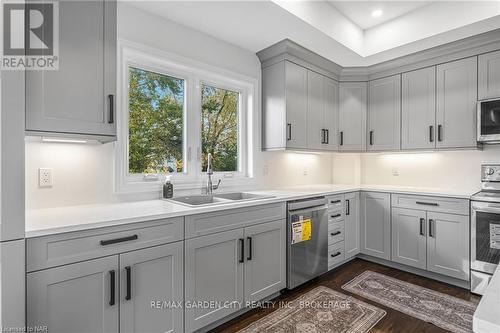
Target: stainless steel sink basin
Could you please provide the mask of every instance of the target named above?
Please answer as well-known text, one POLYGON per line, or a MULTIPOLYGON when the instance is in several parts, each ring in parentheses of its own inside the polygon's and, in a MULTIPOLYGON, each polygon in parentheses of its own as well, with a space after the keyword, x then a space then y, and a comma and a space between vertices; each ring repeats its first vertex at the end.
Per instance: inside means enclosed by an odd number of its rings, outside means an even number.
POLYGON ((231 192, 229 193, 219 193, 212 196, 206 195, 197 195, 177 197, 167 200, 169 201, 187 206, 193 207, 215 205, 234 202, 239 201, 246 201, 262 199, 271 198, 274 196, 261 195, 243 192, 231 192))
POLYGON ((214 194, 215 197, 232 200, 236 201, 245 200, 255 200, 267 198, 271 198, 273 196, 270 196, 255 194, 243 192, 233 192, 229 193, 224 193, 214 194))

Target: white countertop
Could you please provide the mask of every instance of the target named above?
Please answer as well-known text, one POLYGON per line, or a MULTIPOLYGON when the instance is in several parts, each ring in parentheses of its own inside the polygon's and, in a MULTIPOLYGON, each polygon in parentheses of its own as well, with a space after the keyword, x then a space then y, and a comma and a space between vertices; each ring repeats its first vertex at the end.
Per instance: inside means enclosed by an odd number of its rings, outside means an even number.
POLYGON ((476 333, 500 333, 500 264, 496 270, 474 314, 473 319, 473 331, 476 333))
POLYGON ((293 187, 262 191, 250 191, 256 193, 275 196, 266 199, 227 203, 200 207, 189 207, 163 200, 155 200, 132 202, 86 205, 70 206, 44 209, 26 210, 25 237, 30 238, 53 234, 98 228, 159 219, 182 216, 269 203, 280 202, 305 198, 317 195, 328 195, 360 190, 438 196, 454 197, 467 199, 477 191, 471 191, 444 189, 389 186, 379 185, 313 185, 307 186, 293 187))

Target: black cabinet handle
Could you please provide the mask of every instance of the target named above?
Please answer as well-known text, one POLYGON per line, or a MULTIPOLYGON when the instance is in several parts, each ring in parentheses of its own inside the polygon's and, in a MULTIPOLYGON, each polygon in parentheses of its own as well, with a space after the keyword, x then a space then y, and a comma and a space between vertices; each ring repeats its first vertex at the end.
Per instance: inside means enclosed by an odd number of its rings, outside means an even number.
POLYGON ((426 202, 416 201, 416 204, 422 205, 433 206, 439 206, 439 204, 437 203, 430 202, 426 202))
POLYGON ((369 144, 372 145, 373 145, 373 131, 370 131, 369 136, 369 144))
POLYGON ((435 230, 433 228, 434 221, 433 219, 429 219, 429 237, 435 237, 435 230))
POLYGON ((287 123, 287 139, 289 142, 292 138, 292 127, 291 123, 287 123))
POLYGON ((441 142, 442 140, 442 125, 438 125, 438 141, 441 142))
POLYGON ((115 95, 112 94, 108 95, 109 105, 109 117, 108 122, 109 124, 113 124, 114 122, 114 96, 115 95))
POLYGON ((325 129, 321 129, 322 135, 322 139, 321 143, 324 144, 326 143, 326 133, 325 129))
POLYGON ((125 298, 126 300, 130 300, 131 298, 131 268, 130 266, 126 266, 125 268, 126 274, 126 294, 125 298))
POLYGON ((111 270, 110 272, 109 270, 110 278, 110 296, 109 305, 111 306, 115 305, 115 270, 111 270))
POLYGON ((340 134, 340 144, 342 147, 343 143, 343 131, 341 131, 340 134))
POLYGON ((342 232, 338 231, 330 234, 332 235, 330 236, 335 236, 341 234, 341 233, 342 232))
POLYGON ((341 214, 335 214, 330 216, 332 217, 330 218, 337 218, 341 216, 341 214))
POLYGON ((248 252, 247 260, 252 260, 252 237, 247 237, 248 245, 249 249, 248 250, 249 254, 248 252))
POLYGON ((425 218, 420 218, 420 235, 425 236, 425 230, 424 232, 425 224, 425 218))
POLYGON ((346 215, 350 215, 350 201, 348 198, 346 201, 346 215))
POLYGON ((332 259, 333 258, 338 256, 341 255, 341 252, 336 252, 335 254, 331 254, 332 259))
POLYGON ((435 126, 431 125, 429 127, 429 140, 430 142, 434 142, 434 127, 435 126))
POLYGON ((130 236, 107 240, 101 240, 100 242, 101 246, 111 245, 112 244, 129 241, 138 239, 138 235, 134 235, 130 236))
POLYGON ((336 204, 341 202, 341 200, 334 200, 329 202, 332 204, 336 204))
POLYGON ((239 263, 244 263, 244 239, 242 238, 239 239, 240 245, 240 256, 239 263))
POLYGON ((326 131, 326 144, 329 144, 329 129, 324 130, 326 131))

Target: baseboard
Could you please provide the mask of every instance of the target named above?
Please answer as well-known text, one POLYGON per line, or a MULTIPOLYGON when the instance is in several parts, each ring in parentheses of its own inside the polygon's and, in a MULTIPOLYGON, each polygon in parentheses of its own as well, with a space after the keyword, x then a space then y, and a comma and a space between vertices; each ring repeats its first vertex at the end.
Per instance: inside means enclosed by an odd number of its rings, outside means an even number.
POLYGON ((470 281, 466 281, 450 277, 420 269, 386 260, 374 257, 364 254, 358 254, 357 258, 363 259, 372 262, 393 268, 425 277, 442 282, 466 289, 470 291, 470 281))

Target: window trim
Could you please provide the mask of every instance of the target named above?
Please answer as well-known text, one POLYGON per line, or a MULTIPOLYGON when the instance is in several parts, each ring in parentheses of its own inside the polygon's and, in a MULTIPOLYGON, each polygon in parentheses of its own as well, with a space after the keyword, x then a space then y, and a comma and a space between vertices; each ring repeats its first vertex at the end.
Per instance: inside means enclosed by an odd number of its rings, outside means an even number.
POLYGON ((117 103, 117 140, 115 144, 115 192, 120 193, 146 192, 159 191, 164 181, 164 175, 160 175, 154 180, 145 180, 143 174, 128 174, 128 75, 129 67, 134 67, 167 75, 184 80, 185 87, 183 145, 184 168, 182 173, 171 175, 176 189, 187 190, 201 188, 206 177, 201 172, 201 105, 202 99, 201 84, 205 84, 239 93, 238 138, 238 172, 214 172, 214 178, 223 178, 222 187, 227 188, 256 184, 253 167, 254 155, 258 136, 252 133, 253 126, 259 119, 256 111, 258 95, 258 80, 246 76, 152 48, 147 46, 124 40, 118 40, 118 47, 119 57, 117 103), (194 126, 198 126, 198 130, 193 130, 194 126), (199 110, 196 112, 189 112, 189 110, 199 110))

